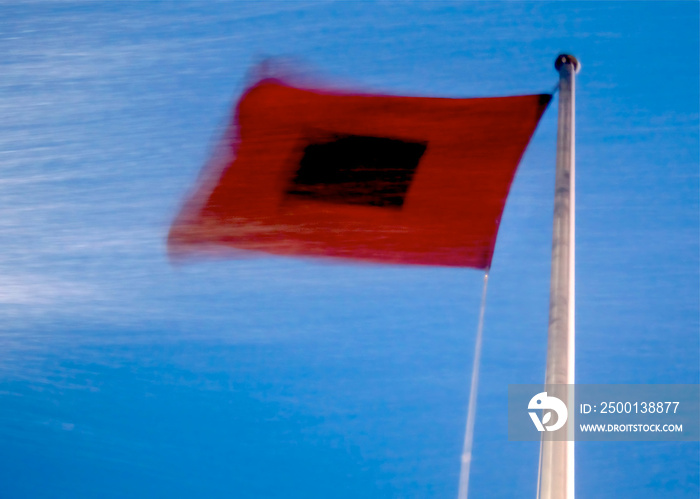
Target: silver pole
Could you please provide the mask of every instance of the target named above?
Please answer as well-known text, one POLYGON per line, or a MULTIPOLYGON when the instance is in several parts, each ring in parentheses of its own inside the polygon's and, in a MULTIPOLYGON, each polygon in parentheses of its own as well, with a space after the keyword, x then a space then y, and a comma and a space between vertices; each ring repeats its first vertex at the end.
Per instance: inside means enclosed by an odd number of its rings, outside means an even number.
MULTIPOLYGON (((573 385, 575 369, 574 285, 575 281, 574 269, 575 181, 575 76, 580 68, 578 60, 573 55, 561 54, 556 58, 555 67, 560 74, 559 93, 558 130, 556 161, 554 214, 547 359, 545 384, 570 406, 568 425, 570 438, 574 429, 573 418, 573 390, 568 390, 564 387, 552 387, 548 385, 573 385)), ((558 441, 551 440, 545 431, 541 442, 540 469, 538 492, 538 499, 574 499, 574 440, 558 441)))

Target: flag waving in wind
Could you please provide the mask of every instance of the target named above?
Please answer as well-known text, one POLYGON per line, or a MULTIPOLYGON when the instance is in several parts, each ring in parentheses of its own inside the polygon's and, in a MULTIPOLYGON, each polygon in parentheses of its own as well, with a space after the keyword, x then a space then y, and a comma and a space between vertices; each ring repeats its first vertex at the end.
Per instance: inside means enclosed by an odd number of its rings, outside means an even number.
POLYGON ((222 167, 205 176, 177 217, 168 236, 171 254, 182 255, 206 248, 231 248, 282 255, 335 257, 389 263, 489 268, 503 209, 517 166, 544 110, 552 98, 550 94, 464 99, 390 96, 298 88, 269 77, 250 87, 239 101, 224 146, 222 167))

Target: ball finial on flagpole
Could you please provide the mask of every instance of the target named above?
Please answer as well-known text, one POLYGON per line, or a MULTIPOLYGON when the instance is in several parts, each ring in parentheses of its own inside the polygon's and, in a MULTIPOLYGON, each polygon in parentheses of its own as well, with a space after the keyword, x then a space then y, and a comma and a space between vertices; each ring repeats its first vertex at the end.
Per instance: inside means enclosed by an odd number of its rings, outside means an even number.
POLYGON ((581 65, 577 58, 572 55, 563 53, 558 55, 555 61, 555 68, 558 72, 561 67, 565 64, 569 63, 574 65, 575 71, 577 73, 580 71, 581 65))

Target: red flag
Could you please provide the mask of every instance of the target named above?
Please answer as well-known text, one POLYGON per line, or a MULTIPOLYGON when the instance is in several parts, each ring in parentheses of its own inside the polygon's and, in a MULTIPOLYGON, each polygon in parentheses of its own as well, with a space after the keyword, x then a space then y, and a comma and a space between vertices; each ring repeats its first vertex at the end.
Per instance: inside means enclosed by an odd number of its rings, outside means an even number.
POLYGON ((205 176, 176 219, 169 235, 169 249, 176 255, 213 247, 259 251, 280 255, 340 257, 378 262, 490 268, 501 215, 517 166, 552 95, 547 94, 494 98, 450 99, 342 93, 295 88, 273 79, 266 79, 246 91, 237 105, 235 120, 224 144, 223 164, 205 176))

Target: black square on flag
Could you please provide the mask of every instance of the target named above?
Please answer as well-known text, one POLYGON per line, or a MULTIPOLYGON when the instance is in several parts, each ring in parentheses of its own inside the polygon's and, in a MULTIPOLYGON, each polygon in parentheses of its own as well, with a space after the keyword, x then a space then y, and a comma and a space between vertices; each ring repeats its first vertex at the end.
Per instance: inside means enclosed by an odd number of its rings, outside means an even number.
POLYGON ((427 143, 413 142, 389 138, 352 135, 333 135, 327 140, 310 142, 305 148, 298 169, 287 190, 287 194, 331 202, 395 208, 401 208, 417 167, 427 147, 427 143))

